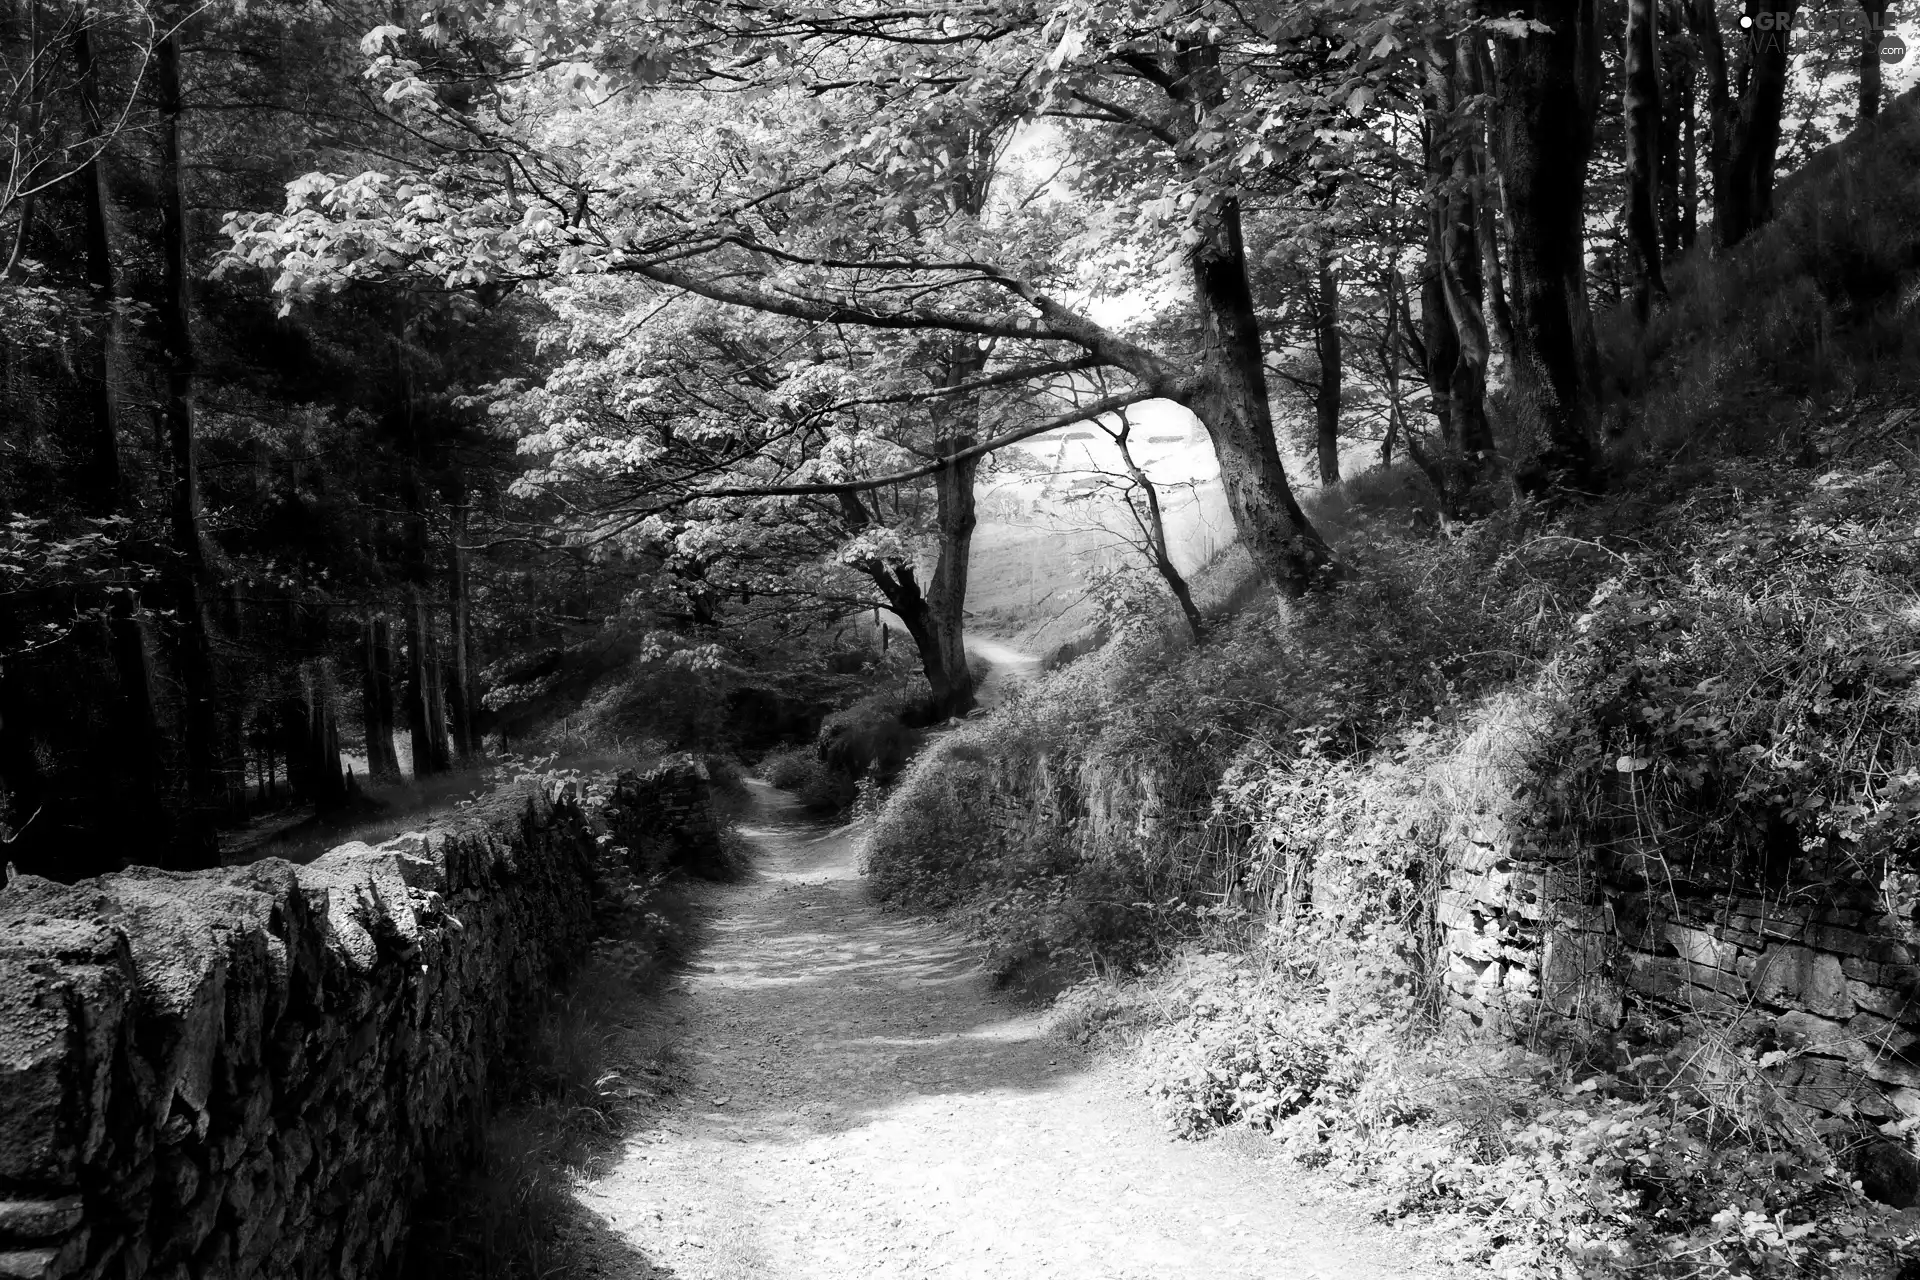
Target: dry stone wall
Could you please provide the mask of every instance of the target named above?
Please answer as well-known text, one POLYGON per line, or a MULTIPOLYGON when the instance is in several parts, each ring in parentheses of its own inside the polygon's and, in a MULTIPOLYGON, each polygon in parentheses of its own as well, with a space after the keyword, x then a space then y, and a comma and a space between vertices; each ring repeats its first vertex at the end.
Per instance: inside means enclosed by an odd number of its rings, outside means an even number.
POLYGON ((704 779, 679 773, 631 782, 637 799, 674 811, 658 823, 636 804, 614 823, 536 785, 482 802, 456 818, 373 847, 349 843, 300 868, 277 860, 195 874, 136 869, 69 886, 22 876, 0 890, 0 1280, 301 1277, 355 1280, 389 1272, 406 1228, 410 1204, 436 1167, 470 1148, 489 1073, 530 1010, 590 945, 597 855, 630 833, 649 832, 651 858, 673 861, 705 809, 704 779))
POLYGON ((1607 1033, 1635 1016, 1694 1016, 1728 1028, 1750 1043, 1771 1043, 1783 1052, 1767 1075, 1789 1096, 1822 1112, 1887 1120, 1920 1115, 1920 975, 1910 894, 1847 865, 1801 867, 1802 876, 1765 889, 1714 891, 1678 877, 1657 853, 1628 841, 1601 849, 1490 818, 1461 818, 1449 835, 1446 884, 1438 893, 1436 915, 1444 937, 1445 987, 1452 1006, 1494 1029, 1528 1025, 1543 1015, 1607 1033))

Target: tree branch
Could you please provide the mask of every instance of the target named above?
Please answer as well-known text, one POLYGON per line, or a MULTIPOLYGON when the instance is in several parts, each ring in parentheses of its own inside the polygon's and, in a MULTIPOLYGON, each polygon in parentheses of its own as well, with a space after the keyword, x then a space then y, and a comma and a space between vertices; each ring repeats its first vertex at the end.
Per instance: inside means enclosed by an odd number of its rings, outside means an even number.
POLYGON ((1070 411, 991 438, 918 467, 865 480, 715 488, 689 492, 632 515, 622 523, 622 529, 649 516, 676 509, 696 500, 723 498, 746 498, 854 494, 920 479, 1039 434, 1152 399, 1161 398, 1151 390, 1141 389, 1103 397, 1070 411))

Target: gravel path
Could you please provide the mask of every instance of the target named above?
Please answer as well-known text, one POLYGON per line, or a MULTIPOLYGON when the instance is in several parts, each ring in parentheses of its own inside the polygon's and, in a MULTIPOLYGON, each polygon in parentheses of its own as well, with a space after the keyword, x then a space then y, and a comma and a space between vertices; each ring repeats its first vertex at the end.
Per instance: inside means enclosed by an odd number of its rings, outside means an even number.
POLYGON ((591 1274, 712 1280, 800 1277, 975 1277, 1011 1280, 1251 1280, 1370 1280, 1431 1274, 1406 1257, 1412 1242, 1366 1224, 1302 1184, 1301 1173, 1261 1159, 1257 1141, 1172 1142, 1111 1068, 1083 1061, 1043 1032, 1040 1017, 993 993, 964 942, 937 926, 891 918, 869 903, 857 873, 857 833, 806 824, 783 794, 755 784, 759 872, 747 883, 714 891, 707 945, 690 974, 667 995, 684 1079, 658 1125, 631 1139, 602 1175, 577 1188, 585 1214, 571 1251, 591 1274))

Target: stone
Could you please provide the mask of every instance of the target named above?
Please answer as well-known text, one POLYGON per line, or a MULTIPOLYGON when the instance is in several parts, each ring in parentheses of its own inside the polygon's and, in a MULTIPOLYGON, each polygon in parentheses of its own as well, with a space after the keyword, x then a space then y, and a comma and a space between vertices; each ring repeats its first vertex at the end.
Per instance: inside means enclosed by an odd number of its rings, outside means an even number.
POLYGON ((1846 1115, 1857 1113, 1873 1116, 1891 1115, 1894 1109, 1875 1085, 1862 1077, 1845 1062, 1830 1057, 1802 1056, 1793 1058, 1765 1073, 1794 1101, 1829 1114, 1846 1115))
POLYGON ((1441 889, 1436 896, 1435 907, 1435 920, 1444 928, 1477 929, 1478 923, 1474 909, 1474 900, 1457 890, 1441 889))
POLYGON ((1678 955, 1693 964, 1734 971, 1740 954, 1739 947, 1721 941, 1704 929, 1689 927, 1669 922, 1661 930, 1663 938, 1674 947, 1678 955))
POLYGON ((35 1249, 14 1251, 0 1251, 0 1280, 57 1280, 56 1264, 59 1259, 59 1251, 55 1249, 35 1249))
POLYGON ((1910 1056, 1915 1047, 1920 1045, 1920 1035, 1910 1028, 1871 1013, 1863 1012, 1856 1015, 1844 1025, 1856 1056, 1895 1054, 1910 1056))
POLYGON ((1846 1054, 1858 1041, 1849 1025, 1798 1010, 1781 1014, 1775 1021, 1776 1030, 1784 1044, 1790 1047, 1801 1048, 1813 1053, 1846 1054))
POLYGON ((1607 1027, 1618 1026, 1622 1015, 1622 998, 1607 969, 1615 945, 1609 937, 1594 933, 1553 932, 1547 937, 1540 964, 1540 990, 1547 1007, 1564 1016, 1607 1027))
POLYGON ((1748 983, 1737 975, 1682 958, 1652 956, 1641 953, 1629 953, 1629 983, 1647 994, 1665 998, 1676 998, 1684 987, 1703 989, 1728 997, 1744 999, 1748 996, 1748 983))
POLYGON ((79 1195, 71 1195, 50 1199, 0 1199, 0 1241, 30 1243, 53 1239, 64 1235, 80 1224, 83 1212, 83 1203, 79 1195))
POLYGON ((1850 978, 1847 983, 1848 993, 1858 1007, 1890 1019, 1920 1022, 1920 1005, 1907 993, 1889 988, 1876 986, 1850 978))
POLYGON ((1754 997, 1761 1003, 1801 1009, 1828 1017, 1845 1019, 1856 1012, 1840 959, 1799 946, 1775 943, 1769 946, 1755 964, 1751 980, 1754 997))

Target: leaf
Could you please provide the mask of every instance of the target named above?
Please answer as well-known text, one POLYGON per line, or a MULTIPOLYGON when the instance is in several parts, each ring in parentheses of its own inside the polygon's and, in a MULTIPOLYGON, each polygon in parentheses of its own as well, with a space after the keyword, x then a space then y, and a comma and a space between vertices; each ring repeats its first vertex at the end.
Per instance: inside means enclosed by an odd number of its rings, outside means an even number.
POLYGON ((403 28, 389 24, 375 27, 360 40, 360 49, 363 54, 370 57, 380 54, 389 40, 396 40, 405 35, 403 28))

